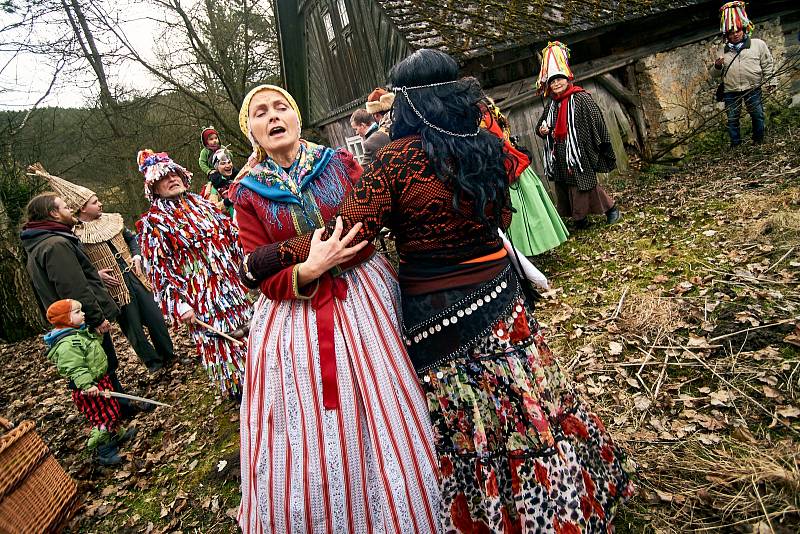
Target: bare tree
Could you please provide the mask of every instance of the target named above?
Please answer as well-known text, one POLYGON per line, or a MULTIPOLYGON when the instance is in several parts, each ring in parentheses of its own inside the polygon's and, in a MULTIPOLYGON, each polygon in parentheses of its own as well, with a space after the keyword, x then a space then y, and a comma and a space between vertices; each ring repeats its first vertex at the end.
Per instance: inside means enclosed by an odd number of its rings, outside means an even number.
POLYGON ((239 131, 237 119, 238 109, 246 93, 255 84, 264 81, 276 82, 279 78, 279 57, 274 17, 266 2, 243 0, 204 0, 195 4, 192 8, 185 8, 180 0, 151 0, 149 4, 155 8, 148 19, 162 28, 160 36, 156 39, 155 58, 151 58, 132 43, 115 17, 99 3, 92 5, 96 19, 106 21, 106 29, 117 37, 131 59, 140 65, 163 84, 164 88, 178 92, 196 108, 183 109, 183 113, 192 112, 198 124, 212 120, 227 139, 244 151, 250 149, 247 141, 239 131))
MULTIPOLYGON (((116 51, 115 43, 105 40, 106 47, 100 48, 97 32, 106 33, 103 27, 98 25, 86 13, 86 0, 12 0, 1 6, 11 14, 9 23, 0 28, 0 52, 8 55, 9 59, 0 66, 0 75, 4 74, 11 64, 19 58, 33 56, 39 61, 52 65, 52 74, 49 85, 36 100, 28 111, 36 109, 48 96, 66 86, 99 87, 98 102, 105 115, 108 125, 117 136, 121 132, 115 120, 117 101, 107 70, 107 62, 121 60, 116 51)), ((26 121, 22 121, 18 128, 24 127, 26 121)))
POLYGON ((104 64, 104 59, 98 48, 91 28, 84 13, 84 9, 77 0, 61 0, 61 4, 81 50, 83 57, 90 65, 95 75, 100 89, 99 102, 109 126, 115 135, 120 135, 114 110, 116 106, 116 100, 111 92, 104 64))

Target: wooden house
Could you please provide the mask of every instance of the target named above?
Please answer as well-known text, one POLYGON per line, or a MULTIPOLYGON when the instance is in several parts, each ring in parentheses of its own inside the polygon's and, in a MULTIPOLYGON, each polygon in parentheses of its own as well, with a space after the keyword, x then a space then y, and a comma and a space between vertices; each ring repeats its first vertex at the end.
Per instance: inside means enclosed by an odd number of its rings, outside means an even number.
MULTIPOLYGON (((572 49, 572 65, 578 81, 597 98, 607 118, 618 154, 624 165, 626 148, 647 156, 665 147, 679 134, 674 123, 691 123, 691 113, 713 109, 713 86, 706 71, 718 50, 719 0, 507 0, 502 2, 470 0, 274 0, 281 42, 283 77, 288 90, 296 97, 308 126, 321 130, 332 146, 347 146, 358 152, 358 141, 349 125, 349 116, 375 87, 385 85, 390 68, 418 48, 439 48, 457 58, 465 75, 475 75, 511 120, 513 133, 539 152, 533 132, 544 103, 532 87, 539 68, 539 52, 548 40, 562 40, 572 49)), ((763 20, 776 61, 798 54, 797 39, 800 11, 797 0, 760 0, 748 6, 748 13, 757 23, 763 20)), ((788 92, 800 93, 800 81, 796 77, 788 92)))

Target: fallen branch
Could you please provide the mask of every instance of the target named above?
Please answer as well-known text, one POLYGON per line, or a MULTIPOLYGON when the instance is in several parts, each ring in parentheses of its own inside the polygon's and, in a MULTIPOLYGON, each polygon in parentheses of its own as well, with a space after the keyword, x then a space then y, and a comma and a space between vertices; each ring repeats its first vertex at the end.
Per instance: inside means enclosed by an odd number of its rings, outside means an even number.
POLYGON ((653 394, 653 399, 657 398, 660 389, 666 374, 666 370, 669 362, 669 354, 665 352, 665 356, 661 371, 656 383, 653 394))
POLYGON ((617 306, 612 316, 612 320, 619 316, 626 296, 628 292, 630 286, 626 286, 621 296, 617 306))
POLYGON ((611 316, 605 318, 594 322, 588 326, 595 326, 611 321, 615 320, 619 315, 621 311, 623 303, 628 292, 629 286, 626 286, 614 311, 611 316))
MULTIPOLYGON (((680 349, 683 347, 676 345, 655 345, 651 348, 667 350, 674 349, 680 349)), ((723 345, 706 345, 702 347, 695 347, 698 348, 704 349, 713 348, 720 348, 725 346, 723 345)))
POLYGON ((709 343, 715 341, 723 339, 752 331, 771 327, 789 323, 798 321, 800 319, 796 318, 787 319, 774 323, 749 328, 735 332, 716 337, 708 340, 709 343))
POLYGON ((764 406, 744 392, 737 386, 732 383, 721 375, 714 369, 693 353, 689 347, 683 347, 692 357, 715 376, 729 387, 734 389, 741 395, 747 399, 769 416, 794 434, 800 435, 800 433, 791 426, 785 423, 775 416, 771 411, 766 409, 764 406))
POLYGON ((762 275, 765 274, 771 270, 776 266, 779 264, 794 251, 794 247, 791 248, 791 249, 778 260, 762 273, 762 275))
POLYGON ((771 534, 775 534, 775 531, 771 521, 768 513, 761 497, 759 489, 752 477, 750 481, 751 482, 753 489, 758 501, 759 505, 760 505, 768 524, 771 534))

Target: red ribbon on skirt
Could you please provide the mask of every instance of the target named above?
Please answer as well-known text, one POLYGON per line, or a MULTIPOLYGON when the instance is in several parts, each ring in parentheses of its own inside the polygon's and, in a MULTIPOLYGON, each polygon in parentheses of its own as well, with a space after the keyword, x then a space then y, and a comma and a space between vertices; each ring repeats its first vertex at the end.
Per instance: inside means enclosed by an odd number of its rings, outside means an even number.
POLYGON ((319 287, 312 301, 312 307, 316 310, 317 332, 322 382, 323 404, 325 409, 333 410, 339 408, 338 384, 334 329, 334 300, 344 300, 347 294, 348 286, 346 280, 340 277, 333 277, 329 272, 319 278, 319 287))

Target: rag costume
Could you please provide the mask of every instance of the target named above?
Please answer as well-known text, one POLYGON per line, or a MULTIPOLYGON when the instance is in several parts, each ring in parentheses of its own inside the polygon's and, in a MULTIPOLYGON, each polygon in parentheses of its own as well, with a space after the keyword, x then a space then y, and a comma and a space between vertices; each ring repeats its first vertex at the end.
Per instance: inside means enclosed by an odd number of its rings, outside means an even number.
MULTIPOLYGON (((110 269, 113 277, 122 283, 116 287, 106 286, 108 292, 120 309, 118 320, 121 328, 136 354, 149 369, 157 369, 174 358, 173 346, 167 327, 155 301, 144 272, 140 276, 133 271, 134 257, 141 256, 135 234, 124 227, 123 215, 116 213, 103 213, 94 221, 80 221, 71 229, 81 242, 88 257, 97 270, 110 269), (153 343, 148 340, 144 331, 146 325, 153 343)), ((41 175, 45 177, 53 190, 61 197, 73 212, 78 212, 95 193, 89 189, 52 175, 42 169, 41 175)))
MULTIPOLYGON (((296 268, 292 264, 251 286, 262 289, 253 317, 241 412, 241 443, 242 497, 238 521, 244 534, 297 532, 342 533, 438 533, 439 495, 432 434, 424 399, 397 328, 399 294, 394 271, 388 261, 369 247, 365 263, 324 275, 308 287, 298 287, 296 268)), ((261 90, 279 91, 301 118, 292 96, 277 86, 259 86, 245 98, 240 116, 242 131, 253 141, 258 163, 233 184, 230 195, 235 203, 241 241, 245 252, 310 231, 328 222, 362 172, 350 153, 302 141, 296 159, 288 170, 281 168, 258 146, 247 125, 250 99, 261 90)))
MULTIPOLYGON (((360 221, 365 226, 355 240, 375 238, 383 226, 393 231, 400 260, 402 328, 409 354, 427 398, 441 474, 443 532, 599 533, 611 530, 616 504, 632 494, 632 485, 623 466, 624 457, 600 421, 579 399, 547 346, 494 226, 483 222, 466 201, 453 208, 453 189, 437 176, 418 134, 393 141, 385 147, 339 208, 346 229, 360 221)), ((257 248, 247 262, 252 277, 271 277, 307 258, 311 236, 307 234, 282 242, 257 248)), ((511 210, 501 213, 505 228, 511 220, 511 210)))
POLYGON ((516 181, 510 188, 510 197, 515 213, 506 233, 518 251, 526 256, 537 255, 554 248, 567 240, 569 234, 562 220, 553 204, 547 191, 539 178, 531 168, 529 157, 514 147, 510 140, 510 127, 506 118, 492 101, 487 99, 484 104, 486 109, 483 115, 481 126, 497 136, 505 140, 505 149, 512 157, 515 162, 514 172, 516 181))
MULTIPOLYGON (((199 320, 223 332, 229 332, 250 321, 251 305, 246 289, 239 283, 238 270, 242 257, 236 230, 230 219, 209 202, 198 195, 187 191, 174 198, 162 198, 153 193, 153 185, 171 172, 178 174, 188 189, 192 175, 184 168, 172 161, 167 154, 145 150, 138 153, 139 168, 145 177, 145 194, 152 204, 139 223, 140 247, 154 293, 164 316, 177 327, 182 314, 191 309, 199 320)), ((243 375, 246 348, 233 343, 193 322, 188 329, 210 380, 220 388, 223 394, 236 395, 240 390, 243 375)))
MULTIPOLYGON (((607 214, 616 207, 614 201, 598 183, 596 172, 607 173, 616 168, 616 160, 607 128, 600 109, 589 94, 580 87, 570 84, 569 88, 559 96, 550 95, 551 100, 545 109, 536 126, 536 134, 544 139, 544 164, 546 177, 556 183, 557 205, 561 216, 570 216, 576 221, 583 221, 588 214, 607 214), (544 137, 538 130, 543 123, 551 130, 544 137)), ((547 93, 550 80, 558 76, 571 80, 575 79, 568 65, 569 49, 558 41, 549 43, 542 52, 542 65, 538 80, 540 91, 547 93)))
POLYGON ((762 98, 762 84, 772 88, 777 87, 777 82, 774 78, 774 60, 765 41, 752 37, 754 26, 747 16, 744 1, 728 2, 722 6, 720 30, 725 39, 729 31, 744 30, 745 37, 737 44, 726 42, 719 55, 723 58, 722 65, 711 65, 711 77, 724 83, 723 99, 727 116, 727 126, 732 146, 741 144, 740 125, 741 110, 743 101, 752 121, 752 136, 755 143, 763 143, 765 128, 765 117, 762 98))

